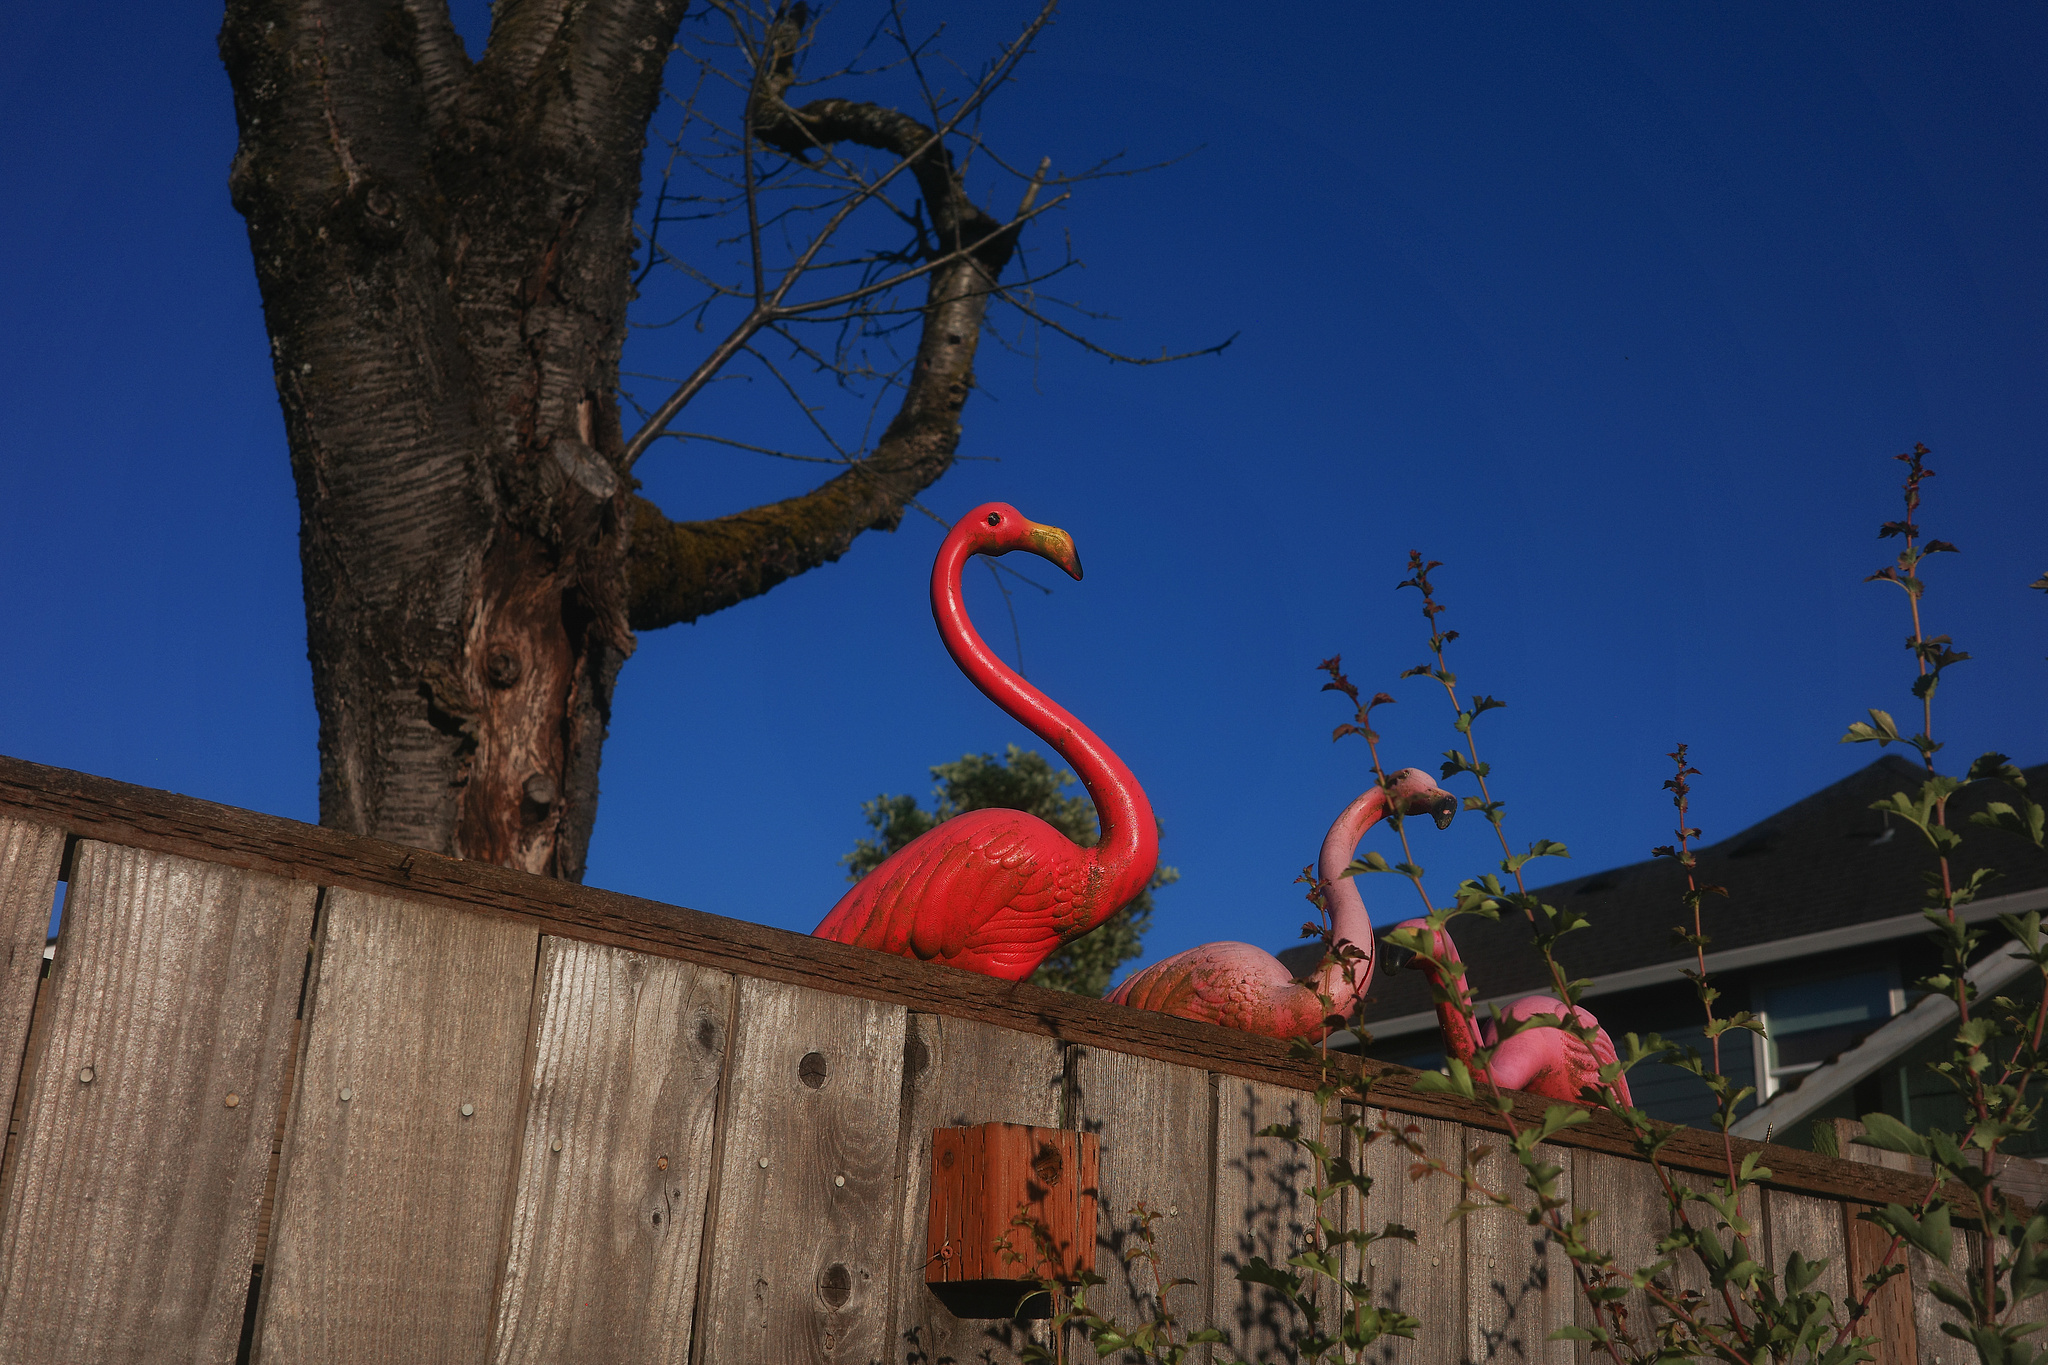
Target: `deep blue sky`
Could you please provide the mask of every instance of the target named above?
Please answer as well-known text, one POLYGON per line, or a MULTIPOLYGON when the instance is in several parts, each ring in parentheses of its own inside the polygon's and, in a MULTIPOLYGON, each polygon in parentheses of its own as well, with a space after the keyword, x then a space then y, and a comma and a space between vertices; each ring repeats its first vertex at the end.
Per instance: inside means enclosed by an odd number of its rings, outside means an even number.
MULTIPOLYGON (((991 131, 1016 160, 1189 157, 1154 175, 1087 186, 1038 244, 1069 232, 1086 265, 1068 292, 1120 318, 1104 338, 1134 351, 1241 336, 1224 357, 1135 371, 1048 342, 1037 372, 986 347, 961 465, 927 496, 948 517, 998 496, 1075 534, 1088 579, 1018 599, 1028 674, 1116 746, 1149 789, 1184 881, 1160 896, 1153 955, 1218 937, 1287 944, 1303 914, 1292 878, 1366 774, 1363 746, 1327 737, 1344 712, 1312 666, 1338 650, 1356 681, 1402 698, 1381 714, 1391 761, 1427 764, 1452 738, 1434 685, 1394 677, 1424 655, 1416 598, 1393 590, 1411 546, 1436 557, 1464 681, 1511 704, 1480 722, 1515 839, 1565 839, 1575 875, 1644 857, 1672 824, 1658 788, 1674 740, 1693 745, 1706 836, 1720 838, 1878 756, 1834 741, 1871 704, 1908 709, 1900 595, 1859 581, 1890 554, 1873 529, 1896 513, 1894 453, 1920 439, 1936 450, 1926 526, 1965 550, 1931 570, 1930 622, 1975 655, 1941 692, 1938 728, 1958 762, 1992 744, 2039 762, 2048 601, 2024 586, 2048 568, 2048 11, 2037 5, 1164 6, 1074 3, 995 111, 991 131)), ((312 820, 316 757, 290 481, 245 235, 224 187, 235 134, 211 5, 11 6, 0 20, 4 436, 0 436, 0 752, 312 820)), ((922 586, 941 531, 916 516, 833 565, 699 624, 644 636, 621 681, 589 881, 693 907, 808 930, 845 888, 837 858, 863 830, 857 804, 880 790, 926 792, 926 765, 1028 737, 961 679, 935 641, 922 586)), ((654 451, 640 470, 672 516, 707 516, 801 489, 808 469, 700 448, 654 451)), ((1483 825, 1472 819, 1418 847, 1439 890, 1488 865, 1483 825)), ((973 58, 1024 18, 1024 6, 972 5, 948 41, 973 58)), ((632 341, 628 368, 683 369, 695 339, 670 331, 632 341)), ((742 439, 790 429, 737 403, 703 415, 742 439)), ((994 641, 1009 630, 983 574, 970 601, 994 641)), ((1367 888, 1383 919, 1412 913, 1399 885, 1367 888)))

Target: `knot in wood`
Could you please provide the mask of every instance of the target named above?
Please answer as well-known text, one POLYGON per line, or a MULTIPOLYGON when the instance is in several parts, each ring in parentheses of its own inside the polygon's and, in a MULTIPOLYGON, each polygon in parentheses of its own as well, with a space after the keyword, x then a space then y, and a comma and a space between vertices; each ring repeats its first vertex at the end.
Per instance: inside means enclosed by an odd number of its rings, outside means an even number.
POLYGON ((849 1299, 852 1286, 851 1272, 841 1263, 834 1262, 824 1270, 818 1281, 819 1294, 826 1304, 835 1310, 842 1307, 849 1299))
POLYGON ((820 1089, 825 1083, 829 1070, 829 1064, 824 1055, 813 1050, 804 1055, 799 1064, 798 1074, 801 1081, 807 1088, 820 1089))
POLYGON ((1032 1162, 1033 1173, 1041 1184, 1049 1188, 1058 1185, 1064 1170, 1064 1162, 1060 1151, 1050 1143, 1042 1143, 1032 1162))
POLYGON ((526 779, 522 789, 526 800, 544 811, 552 807, 557 801, 559 793, 553 779, 546 774, 536 772, 526 779))
POLYGON ((387 218, 393 216, 396 210, 396 202, 390 194, 380 187, 372 187, 365 196, 365 204, 371 213, 387 218))
POLYGON ((507 689, 517 684, 523 673, 522 663, 517 653, 508 647, 500 646, 490 650, 486 663, 485 672, 487 680, 493 688, 507 689))

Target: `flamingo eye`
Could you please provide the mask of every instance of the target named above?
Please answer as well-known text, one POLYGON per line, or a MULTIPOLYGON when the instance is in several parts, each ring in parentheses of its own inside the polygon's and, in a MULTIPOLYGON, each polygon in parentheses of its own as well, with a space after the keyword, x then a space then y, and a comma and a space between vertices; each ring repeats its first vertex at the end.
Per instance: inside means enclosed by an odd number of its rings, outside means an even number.
POLYGON ((987 524, 992 527, 1000 524, 1001 520, 1000 514, 992 512, 987 516, 987 524))

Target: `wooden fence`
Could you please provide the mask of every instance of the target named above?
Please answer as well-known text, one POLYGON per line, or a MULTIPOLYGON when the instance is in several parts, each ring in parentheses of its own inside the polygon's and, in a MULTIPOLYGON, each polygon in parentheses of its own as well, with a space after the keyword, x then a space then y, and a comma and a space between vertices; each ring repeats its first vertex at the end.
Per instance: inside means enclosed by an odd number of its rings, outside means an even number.
MULTIPOLYGON (((931 1130, 994 1119, 1100 1134, 1100 1307, 1129 1319, 1151 1284, 1118 1268, 1139 1200, 1154 1209, 1165 1269, 1196 1281, 1168 1299, 1184 1324, 1221 1326, 1241 1354, 1284 1359, 1282 1309, 1233 1277, 1249 1255, 1283 1255, 1307 1214, 1302 1163, 1258 1129, 1275 1120, 1308 1121, 1313 1073, 1265 1040, 49 768, 0 758, 0 1089, 13 1103, 0 1189, 0 1360, 11 1362, 235 1361, 286 1362, 971 1362, 1014 1360, 1018 1327, 952 1318, 922 1284, 931 1130), (45 964, 44 927, 60 880, 68 882, 61 938, 45 964)), ((1381 1142, 1369 1150, 1380 1180, 1359 1219, 1415 1226, 1418 1244, 1381 1244, 1368 1267, 1382 1295, 1426 1324, 1383 1354, 1394 1365, 1574 1360, 1547 1332, 1581 1313, 1564 1264, 1503 1214, 1446 1221, 1458 1194, 1446 1179, 1408 1180, 1404 1158, 1381 1142)), ((1925 1183, 1911 1174, 1771 1146, 1758 1214, 1776 1264, 1792 1249, 1831 1260, 1824 1284, 1838 1295, 1880 1243, 1851 1215, 1861 1203, 1917 1199, 1925 1183)), ((1573 1130, 1556 1149, 1575 1200, 1603 1211, 1601 1235, 1647 1260, 1665 1207, 1618 1126, 1602 1119, 1573 1130)), ((1376 1096, 1443 1158, 1501 1144, 1490 1112, 1411 1089, 1403 1071, 1386 1071, 1376 1096)), ((1950 1355, 1920 1259, 1880 1300, 1885 1365, 1950 1355)), ((1722 1162, 1719 1137, 1681 1133, 1668 1158, 1702 1183, 1722 1162)))

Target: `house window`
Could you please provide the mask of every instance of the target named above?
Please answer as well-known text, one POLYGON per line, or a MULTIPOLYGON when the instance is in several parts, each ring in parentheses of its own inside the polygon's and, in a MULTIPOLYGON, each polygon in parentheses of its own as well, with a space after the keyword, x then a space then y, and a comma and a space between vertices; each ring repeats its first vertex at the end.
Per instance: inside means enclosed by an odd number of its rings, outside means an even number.
POLYGON ((1812 976, 1759 987, 1754 992, 1754 1008, 1765 1024, 1763 1099, 1797 1084, 1800 1078, 1856 1044, 1894 1014, 1903 1001, 1896 970, 1888 967, 1830 976, 1812 976))

